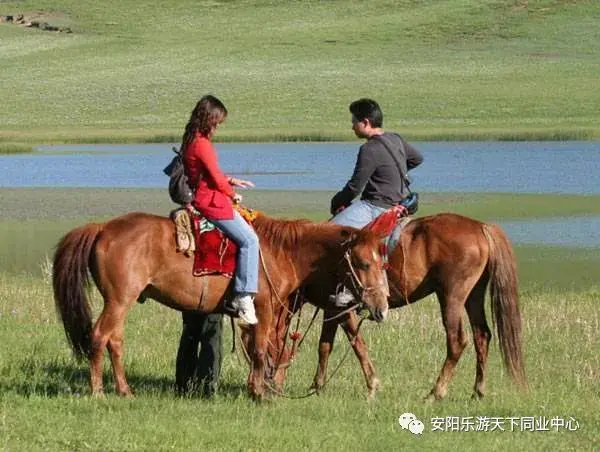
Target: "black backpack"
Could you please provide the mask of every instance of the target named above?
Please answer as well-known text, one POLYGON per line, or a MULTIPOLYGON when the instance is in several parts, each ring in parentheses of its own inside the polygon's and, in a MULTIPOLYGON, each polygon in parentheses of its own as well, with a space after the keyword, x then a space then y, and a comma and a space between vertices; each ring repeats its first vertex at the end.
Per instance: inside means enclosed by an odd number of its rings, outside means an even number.
POLYGON ((183 156, 181 151, 174 147, 172 149, 175 154, 176 154, 168 166, 164 168, 163 172, 170 178, 168 188, 170 197, 173 202, 177 204, 184 205, 190 203, 193 198, 193 192, 188 183, 188 179, 184 171, 183 156))

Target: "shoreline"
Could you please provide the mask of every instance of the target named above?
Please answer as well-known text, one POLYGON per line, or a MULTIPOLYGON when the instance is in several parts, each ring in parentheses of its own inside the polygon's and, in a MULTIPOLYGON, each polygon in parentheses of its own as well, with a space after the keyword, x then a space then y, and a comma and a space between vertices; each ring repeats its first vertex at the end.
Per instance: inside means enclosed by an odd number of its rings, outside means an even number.
MULTIPOLYGON (((540 141, 593 141, 600 140, 600 129, 590 128, 558 129, 539 130, 535 129, 518 131, 500 130, 488 131, 480 130, 416 132, 409 129, 404 130, 388 128, 392 131, 399 131, 406 140, 414 142, 462 142, 491 141, 507 142, 540 141)), ((175 133, 159 134, 147 134, 128 131, 105 134, 96 133, 67 135, 57 134, 50 134, 42 137, 35 135, 23 135, 0 132, 0 155, 24 154, 37 152, 36 147, 47 145, 106 144, 168 144, 180 142, 181 137, 175 133)), ((326 134, 308 134, 304 133, 276 134, 261 133, 251 134, 224 133, 214 138, 214 143, 315 143, 354 142, 358 140, 351 134, 338 133, 326 134)))

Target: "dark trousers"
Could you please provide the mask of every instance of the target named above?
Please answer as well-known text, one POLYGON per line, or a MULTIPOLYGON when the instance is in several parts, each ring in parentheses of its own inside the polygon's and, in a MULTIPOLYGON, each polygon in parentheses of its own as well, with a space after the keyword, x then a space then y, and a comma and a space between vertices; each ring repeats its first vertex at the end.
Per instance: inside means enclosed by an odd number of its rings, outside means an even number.
POLYGON ((194 312, 183 312, 182 316, 183 320, 183 328, 176 360, 176 388, 178 393, 183 395, 200 389, 203 396, 210 397, 216 393, 222 362, 222 324, 223 314, 202 314, 194 312), (200 351, 197 350, 200 344, 200 351))

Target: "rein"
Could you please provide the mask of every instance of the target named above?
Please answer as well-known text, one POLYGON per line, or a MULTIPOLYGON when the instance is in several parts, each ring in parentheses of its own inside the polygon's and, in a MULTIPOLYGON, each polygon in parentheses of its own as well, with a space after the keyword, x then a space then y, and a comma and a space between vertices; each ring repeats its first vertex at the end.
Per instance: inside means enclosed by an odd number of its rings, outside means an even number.
POLYGON ((284 394, 284 392, 276 388, 267 381, 265 381, 265 385, 275 394, 281 397, 289 399, 302 399, 307 398, 319 393, 321 391, 326 387, 339 370, 347 358, 351 349, 354 345, 356 339, 360 331, 362 324, 366 317, 362 317, 357 327, 356 333, 349 341, 351 347, 348 347, 342 358, 338 364, 335 368, 330 374, 320 389, 312 388, 305 394, 297 396, 284 394))
POLYGON ((346 250, 343 257, 347 264, 349 271, 345 272, 346 277, 343 282, 337 285, 336 291, 340 291, 340 287, 346 286, 346 282, 349 278, 352 286, 348 287, 353 289, 358 296, 357 299, 362 301, 353 305, 353 309, 346 310, 331 318, 332 320, 354 309, 363 308, 364 306, 363 298, 366 293, 377 290, 376 288, 369 286, 365 287, 363 283, 360 280, 352 262, 350 255, 350 250, 346 250))
POLYGON ((289 315, 293 316, 294 312, 289 309, 282 300, 277 291, 271 278, 270 274, 267 269, 267 268, 262 251, 263 250, 259 250, 259 254, 261 262, 267 281, 272 292, 275 296, 280 305, 286 310, 289 315))

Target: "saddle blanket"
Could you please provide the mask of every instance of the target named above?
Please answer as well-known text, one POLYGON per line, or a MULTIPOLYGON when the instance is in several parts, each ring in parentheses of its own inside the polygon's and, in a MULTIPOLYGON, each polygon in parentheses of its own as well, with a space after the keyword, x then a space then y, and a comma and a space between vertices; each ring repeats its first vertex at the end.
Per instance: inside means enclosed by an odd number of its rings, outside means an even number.
POLYGON ((400 239, 400 235, 402 230, 411 220, 405 207, 400 204, 389 209, 380 215, 366 226, 369 229, 383 237, 381 245, 381 254, 386 260, 396 247, 400 239))
POLYGON ((231 240, 222 232, 217 227, 203 232, 200 223, 204 219, 194 216, 194 233, 196 248, 194 253, 193 276, 201 276, 215 274, 221 274, 226 277, 230 278, 234 275, 236 266, 237 244, 231 240))
MULTIPOLYGON (((238 246, 190 205, 172 212, 171 217, 176 227, 176 233, 177 251, 183 252, 188 256, 194 255, 193 276, 201 276, 217 274, 232 278, 235 273, 238 246)), ((241 206, 236 206, 237 211, 251 224, 259 213, 255 211, 241 206)))

